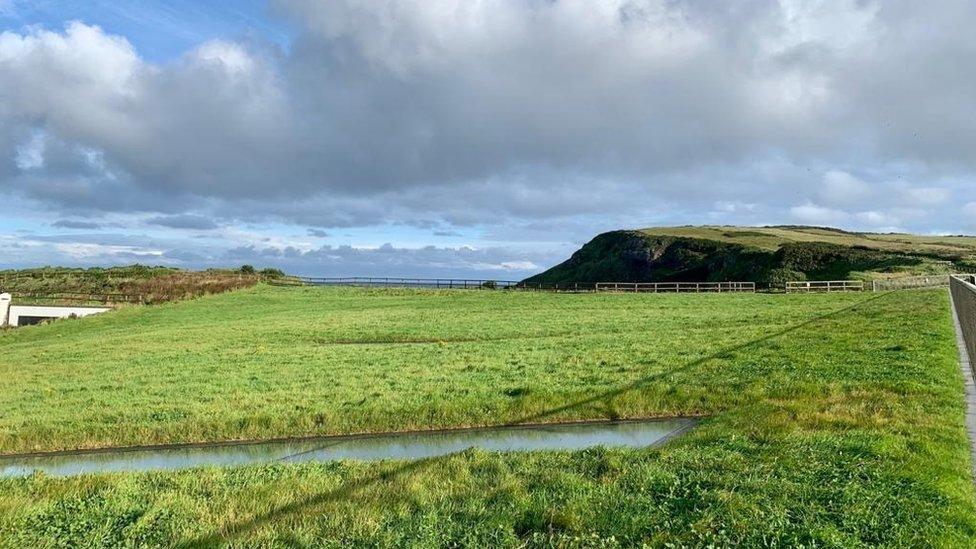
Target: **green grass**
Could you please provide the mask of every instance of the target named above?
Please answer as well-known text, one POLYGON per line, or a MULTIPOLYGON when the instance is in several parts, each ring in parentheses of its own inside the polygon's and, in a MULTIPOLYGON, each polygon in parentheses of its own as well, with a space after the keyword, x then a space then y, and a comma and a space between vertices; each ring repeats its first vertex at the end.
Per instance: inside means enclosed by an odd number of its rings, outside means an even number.
POLYGON ((565 261, 524 280, 528 284, 561 284, 611 282, 645 282, 744 281, 755 282, 762 288, 783 288, 787 281, 820 280, 880 280, 922 275, 942 275, 976 270, 976 237, 932 237, 902 234, 853 233, 836 229, 793 226, 762 227, 708 226, 684 226, 611 231, 596 236, 565 261))
POLYGON ((239 269, 210 269, 203 271, 186 271, 169 267, 133 265, 105 268, 63 268, 49 267, 15 270, 0 270, 0 293, 11 293, 15 304, 53 304, 94 305, 104 303, 157 303, 228 291, 253 286, 263 279, 279 278, 284 274, 275 269, 266 269, 256 274, 251 266, 249 273, 239 269))
POLYGON ((893 233, 865 233, 844 231, 830 228, 794 226, 744 227, 728 226, 685 226, 681 227, 652 227, 639 230, 647 234, 700 238, 750 246, 770 251, 774 251, 784 244, 794 242, 824 242, 845 246, 857 246, 885 251, 922 254, 949 259, 959 256, 973 258, 976 254, 976 236, 957 235, 953 236, 934 236, 893 233))
POLYGON ((475 451, 415 463, 274 465, 158 473, 0 479, 0 545, 213 545, 226 538, 239 545, 316 546, 380 545, 679 546, 972 546, 976 540, 976 507, 963 416, 962 386, 945 292, 918 291, 893 294, 771 295, 582 295, 486 292, 381 291, 262 287, 151 308, 130 308, 96 317, 0 333, 0 451, 7 453, 68 448, 590 418, 701 414, 709 416, 697 429, 659 449, 497 454, 475 451))

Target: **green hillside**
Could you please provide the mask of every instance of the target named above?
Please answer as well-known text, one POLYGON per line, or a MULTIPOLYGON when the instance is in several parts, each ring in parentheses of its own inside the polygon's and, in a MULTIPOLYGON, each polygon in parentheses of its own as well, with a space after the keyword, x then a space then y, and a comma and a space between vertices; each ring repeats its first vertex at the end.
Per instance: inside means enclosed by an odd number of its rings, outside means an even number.
POLYGON ((707 226, 687 226, 614 231, 598 235, 564 262, 542 273, 526 279, 527 283, 565 283, 683 281, 752 281, 763 284, 783 282, 787 280, 871 279, 926 274, 938 274, 976 270, 976 236, 924 236, 904 234, 858 233, 829 228, 793 226, 758 227, 707 226))
POLYGON ((257 273, 253 267, 247 266, 237 269, 209 269, 202 271, 190 271, 161 266, 147 266, 135 264, 128 266, 80 268, 46 267, 41 268, 0 270, 0 292, 12 293, 16 303, 73 304, 100 303, 158 303, 209 294, 219 293, 253 286, 262 280, 284 276, 278 269, 265 269, 257 273))

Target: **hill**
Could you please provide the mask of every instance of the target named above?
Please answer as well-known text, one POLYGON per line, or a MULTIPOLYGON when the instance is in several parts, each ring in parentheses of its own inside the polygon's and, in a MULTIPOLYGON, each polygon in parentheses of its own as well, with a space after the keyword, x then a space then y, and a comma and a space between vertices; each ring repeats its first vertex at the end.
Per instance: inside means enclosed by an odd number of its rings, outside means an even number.
POLYGON ((753 281, 761 284, 780 283, 787 280, 872 279, 925 274, 971 271, 976 269, 976 236, 930 236, 849 232, 832 228, 797 226, 747 227, 719 226, 685 226, 613 231, 597 236, 561 264, 525 280, 526 283, 565 283, 683 281, 753 281))

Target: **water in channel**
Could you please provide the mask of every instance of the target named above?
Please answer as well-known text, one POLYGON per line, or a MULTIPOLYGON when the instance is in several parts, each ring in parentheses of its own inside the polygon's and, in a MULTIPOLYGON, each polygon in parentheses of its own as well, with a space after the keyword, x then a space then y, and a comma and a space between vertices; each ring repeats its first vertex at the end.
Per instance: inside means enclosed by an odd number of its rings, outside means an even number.
POLYGON ((338 460, 420 459, 458 452, 472 447, 494 452, 511 452, 553 450, 577 450, 595 446, 618 447, 647 447, 657 445, 693 427, 697 420, 689 418, 675 418, 635 421, 597 422, 470 429, 357 436, 341 436, 233 444, 197 445, 183 447, 107 450, 19 457, 0 457, 0 476, 26 476, 37 470, 53 476, 67 476, 89 473, 130 472, 177 469, 201 466, 228 466, 277 462, 329 461, 338 460))

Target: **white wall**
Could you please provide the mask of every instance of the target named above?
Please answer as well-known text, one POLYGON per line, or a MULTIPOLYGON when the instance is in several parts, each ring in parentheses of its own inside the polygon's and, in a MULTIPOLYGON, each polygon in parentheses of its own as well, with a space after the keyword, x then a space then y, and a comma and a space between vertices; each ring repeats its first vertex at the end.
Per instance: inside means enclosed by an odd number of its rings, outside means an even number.
POLYGON ((33 306, 11 305, 9 308, 9 314, 8 322, 10 326, 19 326, 20 317, 24 316, 33 317, 58 318, 67 318, 74 314, 77 318, 104 312, 110 310, 110 308, 100 307, 71 307, 49 306, 33 306))
POLYGON ((11 295, 8 293, 0 293, 0 327, 8 325, 7 324, 9 308, 11 303, 11 295))

